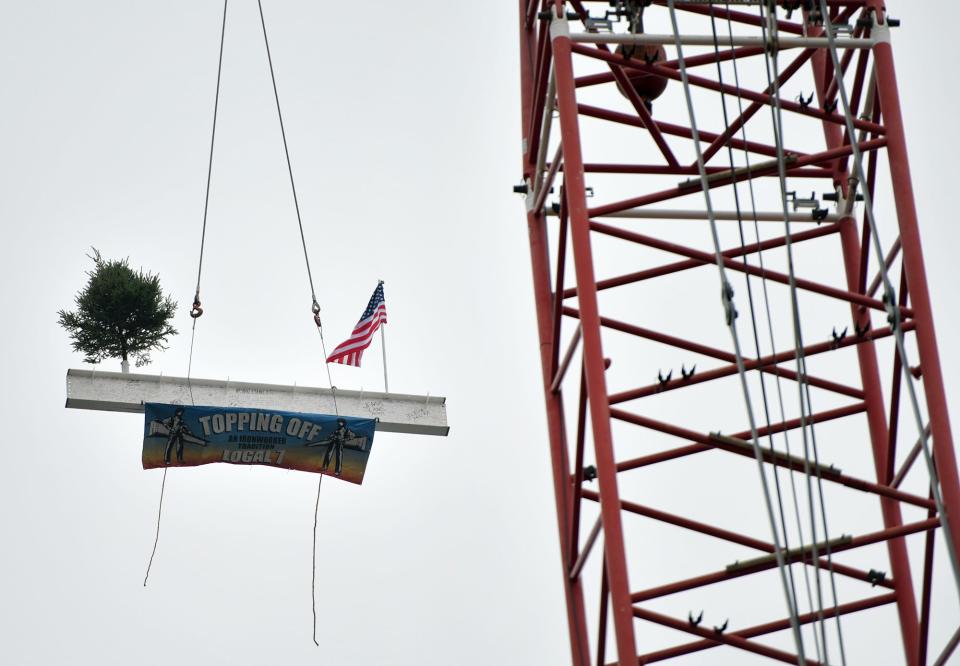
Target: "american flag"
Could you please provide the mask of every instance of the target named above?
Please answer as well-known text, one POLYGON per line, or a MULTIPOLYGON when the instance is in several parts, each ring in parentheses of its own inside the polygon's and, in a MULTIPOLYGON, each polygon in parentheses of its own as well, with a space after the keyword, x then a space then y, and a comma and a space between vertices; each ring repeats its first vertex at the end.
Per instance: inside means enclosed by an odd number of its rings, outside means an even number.
POLYGON ((381 324, 387 324, 387 317, 383 287, 384 283, 380 282, 374 291, 366 308, 360 319, 355 326, 351 335, 347 340, 336 347, 326 360, 331 362, 360 367, 363 352, 371 343, 374 334, 381 324))

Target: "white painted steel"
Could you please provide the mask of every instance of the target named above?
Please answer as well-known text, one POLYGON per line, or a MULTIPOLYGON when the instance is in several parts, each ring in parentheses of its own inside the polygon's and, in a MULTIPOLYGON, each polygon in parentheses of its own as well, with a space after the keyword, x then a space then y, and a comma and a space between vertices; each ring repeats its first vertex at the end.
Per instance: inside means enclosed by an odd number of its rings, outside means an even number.
MULTIPOLYGON (((68 369, 66 377, 66 407, 71 408, 134 413, 143 412, 143 404, 147 402, 225 407, 246 407, 309 413, 336 414, 331 389, 203 379, 191 379, 189 385, 186 378, 73 369, 68 369)), ((340 415, 378 419, 377 431, 446 436, 449 432, 444 397, 424 396, 390 393, 344 390, 336 389, 336 400, 340 415)))
MULTIPOLYGON (((773 39, 764 39, 764 37, 719 35, 715 39, 713 35, 680 35, 680 41, 683 46, 734 47, 765 47, 771 44, 779 49, 802 48, 828 48, 831 41, 825 37, 807 37, 779 36, 773 39)), ((570 35, 571 41, 579 43, 610 44, 672 45, 676 42, 673 34, 646 34, 578 33, 570 35)), ((871 38, 862 38, 842 37, 834 40, 838 48, 868 49, 873 47, 879 40, 871 38)))
MULTIPOLYGON (((623 218, 677 220, 709 220, 705 210, 662 209, 650 208, 633 208, 602 215, 595 215, 590 217, 603 218, 623 218)), ((744 211, 739 214, 735 211, 714 211, 714 219, 718 220, 751 222, 755 219, 760 222, 784 222, 784 215, 782 211, 767 212, 763 211, 752 212, 744 211)), ((790 215, 790 221, 797 223, 814 223, 819 222, 807 214, 790 215)), ((840 214, 829 213, 820 222, 836 222, 843 218, 840 214)), ((558 215, 548 208, 547 215, 553 216, 558 215)))

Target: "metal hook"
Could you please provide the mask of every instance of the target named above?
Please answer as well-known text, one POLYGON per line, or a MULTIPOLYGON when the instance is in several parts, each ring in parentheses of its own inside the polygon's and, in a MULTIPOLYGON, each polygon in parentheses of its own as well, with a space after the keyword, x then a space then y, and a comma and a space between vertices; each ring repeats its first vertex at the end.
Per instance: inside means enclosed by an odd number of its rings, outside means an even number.
POLYGON ((658 370, 658 381, 661 386, 667 384, 671 380, 672 374, 672 368, 665 377, 662 375, 662 371, 658 370))
POLYGON ((691 625, 695 627, 699 625, 703 618, 704 612, 705 611, 701 610, 698 616, 694 619, 692 612, 688 612, 688 620, 691 625))
POLYGON ((694 374, 696 370, 696 364, 694 364, 688 372, 683 364, 681 370, 681 374, 683 379, 690 379, 694 374))
POLYGON ((722 625, 718 627, 714 626, 713 629, 716 634, 722 634, 727 628, 729 623, 729 619, 726 619, 722 625))

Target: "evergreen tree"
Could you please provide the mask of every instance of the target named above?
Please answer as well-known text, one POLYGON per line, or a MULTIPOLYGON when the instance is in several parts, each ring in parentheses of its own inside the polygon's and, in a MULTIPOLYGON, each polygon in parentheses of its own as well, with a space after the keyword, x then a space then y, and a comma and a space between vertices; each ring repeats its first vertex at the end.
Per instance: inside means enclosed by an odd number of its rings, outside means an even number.
POLYGON ((85 288, 76 295, 75 301, 77 308, 75 312, 59 311, 59 323, 71 334, 73 349, 85 354, 85 363, 97 363, 106 358, 121 358, 124 372, 128 371, 128 358, 134 358, 137 367, 150 363, 149 353, 156 349, 164 349, 167 337, 178 333, 169 323, 176 310, 176 305, 169 296, 164 296, 159 283, 159 276, 132 270, 127 260, 104 260, 99 251, 93 248, 94 269, 88 272, 89 280, 85 288))

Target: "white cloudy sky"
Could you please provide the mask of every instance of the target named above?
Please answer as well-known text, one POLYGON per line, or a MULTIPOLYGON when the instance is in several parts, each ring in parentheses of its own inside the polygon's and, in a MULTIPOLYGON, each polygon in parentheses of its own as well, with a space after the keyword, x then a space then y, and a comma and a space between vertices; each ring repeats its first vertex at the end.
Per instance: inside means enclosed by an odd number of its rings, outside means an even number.
MULTIPOLYGON (((138 416, 63 410, 65 369, 82 365, 55 319, 83 283, 90 246, 159 274, 181 306, 171 348, 156 355, 150 372, 184 375, 187 363, 190 300, 194 288, 222 4, 208 2, 4 2, 0 34, 0 224, 3 235, 0 409, 7 432, 0 450, 0 662, 11 664, 310 663, 345 664, 547 664, 569 660, 539 374, 523 205, 509 188, 518 179, 520 142, 515 3, 310 3, 281 0, 264 3, 318 296, 330 342, 348 333, 378 279, 386 280, 391 387, 398 391, 448 396, 449 438, 379 435, 363 487, 328 480, 322 488, 319 546, 319 651, 310 641, 310 546, 315 476, 271 469, 210 466, 169 473, 162 534, 149 588, 140 585, 152 542, 161 472, 140 469, 141 420, 138 416)), ((206 311, 197 328, 194 376, 305 385, 325 384, 255 1, 233 0, 229 13, 202 296, 206 311)), ((957 56, 949 43, 960 12, 951 4, 896 1, 890 8, 905 21, 894 42, 949 395, 957 415, 960 354, 956 349, 955 178, 949 159, 959 146, 951 131, 958 97, 949 86, 957 56)), ((364 369, 332 368, 340 387, 380 389, 382 372, 375 353, 364 369)), ((716 651, 712 663, 739 663, 737 653, 716 651)))

